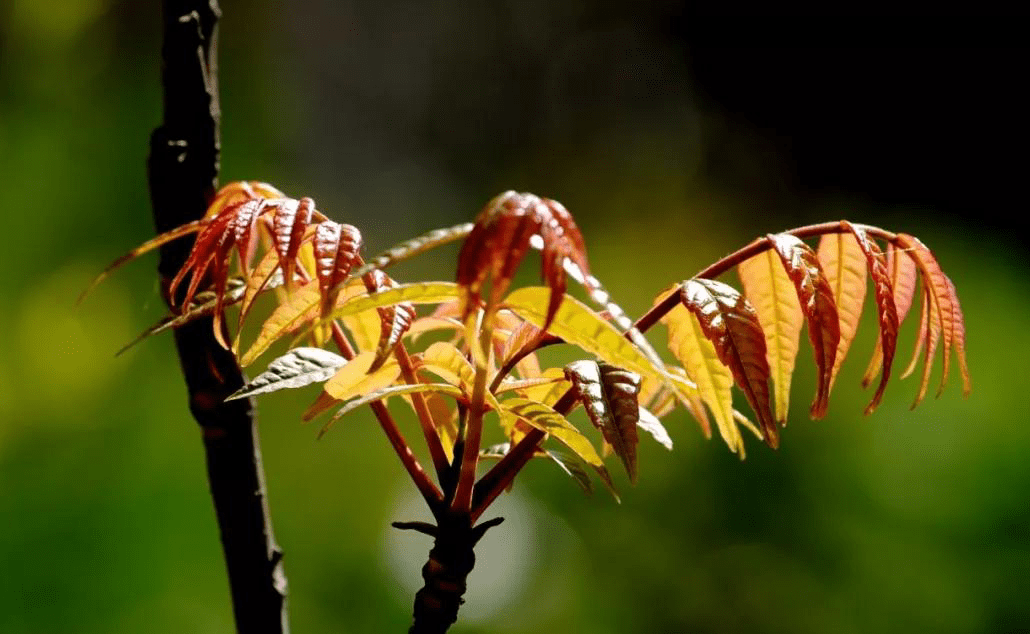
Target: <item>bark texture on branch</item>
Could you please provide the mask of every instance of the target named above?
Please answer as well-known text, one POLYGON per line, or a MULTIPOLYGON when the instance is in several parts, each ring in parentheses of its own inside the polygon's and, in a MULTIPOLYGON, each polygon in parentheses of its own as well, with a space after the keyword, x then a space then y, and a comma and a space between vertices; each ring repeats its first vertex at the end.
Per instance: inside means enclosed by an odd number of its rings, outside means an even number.
MULTIPOLYGON (((283 634, 288 632, 286 613, 286 581, 281 562, 282 554, 274 540, 267 506, 253 405, 250 399, 222 402, 245 382, 234 356, 215 342, 210 317, 194 321, 174 331, 176 345, 189 396, 189 407, 202 431, 209 480, 228 573, 238 634, 283 634)), ((220 13, 216 0, 164 0, 163 9, 162 77, 164 110, 163 124, 152 133, 148 173, 154 220, 158 234, 201 217, 215 191, 219 167, 219 113, 217 78, 217 23, 220 13)), ((186 259, 191 243, 186 239, 163 246, 158 268, 163 290, 186 259)))

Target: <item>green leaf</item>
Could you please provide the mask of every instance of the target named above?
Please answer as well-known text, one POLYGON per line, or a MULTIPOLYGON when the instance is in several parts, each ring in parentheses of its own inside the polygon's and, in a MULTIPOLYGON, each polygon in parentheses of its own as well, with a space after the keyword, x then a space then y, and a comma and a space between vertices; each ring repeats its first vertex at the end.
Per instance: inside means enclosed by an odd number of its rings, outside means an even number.
POLYGON ((287 389, 298 388, 314 383, 326 381, 348 362, 342 357, 329 351, 318 348, 302 347, 293 349, 270 363, 268 369, 239 390, 228 397, 226 401, 287 389))

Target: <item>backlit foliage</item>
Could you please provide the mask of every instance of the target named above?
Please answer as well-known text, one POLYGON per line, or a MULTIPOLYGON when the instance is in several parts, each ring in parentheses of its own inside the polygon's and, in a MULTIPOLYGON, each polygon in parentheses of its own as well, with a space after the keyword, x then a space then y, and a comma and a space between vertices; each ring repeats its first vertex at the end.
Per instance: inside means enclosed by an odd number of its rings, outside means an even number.
POLYGON ((745 453, 741 426, 775 448, 787 419, 791 378, 799 351, 801 329, 806 328, 817 371, 817 385, 810 416, 824 417, 840 366, 851 348, 871 280, 879 340, 862 381, 866 387, 879 380, 866 414, 877 408, 894 367, 898 332, 919 291, 921 310, 916 345, 903 377, 922 369, 914 406, 924 398, 938 347, 944 366, 938 395, 947 382, 953 351, 966 395, 970 389, 963 318, 955 290, 930 250, 915 237, 842 221, 811 226, 762 237, 698 274, 659 294, 651 311, 633 323, 589 272, 585 241, 570 213, 556 201, 508 191, 488 203, 475 222, 430 232, 364 261, 359 229, 328 219, 310 198, 292 199, 265 183, 243 182, 226 185, 213 200, 205 218, 152 239, 112 264, 97 281, 125 262, 170 241, 196 233, 190 257, 165 290, 175 310, 139 338, 210 316, 216 339, 248 366, 286 337, 291 347, 230 399, 321 383, 322 392, 303 416, 306 421, 329 413, 321 434, 358 406, 370 405, 433 512, 468 513, 473 522, 533 456, 556 463, 588 492, 593 472, 615 493, 603 458, 614 453, 635 482, 639 430, 671 449, 672 443, 660 420, 681 404, 710 436, 710 417, 732 452, 745 453), (456 281, 395 282, 384 271, 395 263, 461 239, 456 281), (384 406, 391 397, 416 411, 438 477, 435 483, 424 473, 384 406), (592 357, 561 368, 542 368, 536 351, 557 343, 575 346, 592 357), (540 250, 543 286, 511 289, 515 272, 531 248, 540 250), (271 294, 276 302, 247 346, 239 335, 258 297, 271 294), (664 362, 640 334, 662 322, 675 363, 664 362), (742 391, 756 422, 733 408, 732 386, 742 391), (567 416, 581 404, 594 431, 587 433, 567 416), (581 284, 592 307, 567 294, 569 276, 581 284), (499 425, 500 442, 485 446, 483 431, 485 421, 499 425), (736 267, 743 291, 716 279, 736 267), (240 305, 232 337, 224 310, 240 305), (497 461, 477 480, 478 460, 497 461), (419 339, 428 332, 438 333, 433 343, 419 348, 419 339), (818 238, 815 248, 803 240, 818 238))

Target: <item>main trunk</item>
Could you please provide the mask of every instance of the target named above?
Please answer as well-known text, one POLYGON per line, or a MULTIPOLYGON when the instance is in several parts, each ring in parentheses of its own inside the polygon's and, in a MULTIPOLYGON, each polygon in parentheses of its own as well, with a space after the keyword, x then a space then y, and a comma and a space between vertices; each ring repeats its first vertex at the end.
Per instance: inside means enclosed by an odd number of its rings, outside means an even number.
MULTIPOLYGON (((286 582, 281 563, 282 555, 274 541, 265 496, 262 467, 252 403, 245 400, 224 403, 224 398, 244 384, 242 373, 232 354, 220 347, 213 337, 211 319, 205 317, 176 330, 175 341, 188 392, 190 409, 201 429, 206 453, 207 470, 227 567, 237 629, 240 634, 282 634, 288 631, 285 609, 286 582)), ((163 16, 162 79, 164 91, 164 121, 152 136, 148 172, 155 225, 159 233, 202 217, 215 190, 219 166, 219 117, 216 54, 216 26, 220 11, 215 0, 165 0, 163 16)), ((163 290, 185 260, 191 244, 179 240, 162 247, 159 268, 163 290)))

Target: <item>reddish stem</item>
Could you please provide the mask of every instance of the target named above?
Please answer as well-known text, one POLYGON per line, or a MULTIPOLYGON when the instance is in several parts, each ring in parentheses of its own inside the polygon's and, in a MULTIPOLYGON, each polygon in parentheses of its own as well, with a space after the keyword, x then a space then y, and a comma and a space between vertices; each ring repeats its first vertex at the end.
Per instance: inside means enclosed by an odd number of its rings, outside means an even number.
MULTIPOLYGON (((476 483, 472 503, 471 517, 474 523, 489 506, 510 484, 535 453, 539 445, 546 438, 546 433, 534 427, 492 468, 476 483)), ((570 389, 554 405, 552 409, 565 416, 576 403, 575 393, 570 389)))
MULTIPOLYGON (((772 246, 768 237, 760 237, 744 247, 724 257, 696 274, 693 278, 713 279, 725 273, 742 262, 763 252, 772 246)), ((675 290, 655 305, 634 323, 634 328, 641 332, 647 331, 679 303, 679 294, 675 290)), ((846 233, 851 232, 840 220, 801 227, 783 232, 801 239, 835 233, 846 233)), ((897 234, 879 228, 866 225, 854 225, 864 229, 869 236, 893 243, 897 241, 897 234)))
MULTIPOLYGON (((420 423, 439 481, 443 483, 450 466, 423 393, 411 393, 412 401, 420 423)), ((409 355, 402 341, 395 347, 395 355, 403 377, 406 382, 411 385, 418 385, 420 382, 415 373, 409 355)))
MULTIPOLYGON (((408 473, 431 509, 435 509, 443 499, 443 494, 433 481, 429 477, 415 456, 388 410, 381 400, 369 404, 379 423, 408 473)), ((334 320, 332 324, 332 337, 342 356, 349 360, 355 356, 354 351, 338 323, 334 320)))

